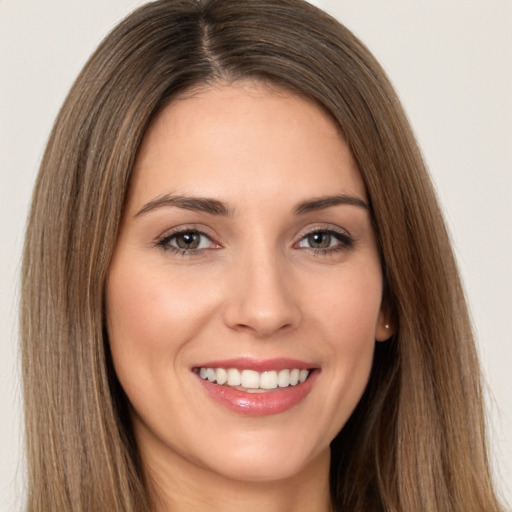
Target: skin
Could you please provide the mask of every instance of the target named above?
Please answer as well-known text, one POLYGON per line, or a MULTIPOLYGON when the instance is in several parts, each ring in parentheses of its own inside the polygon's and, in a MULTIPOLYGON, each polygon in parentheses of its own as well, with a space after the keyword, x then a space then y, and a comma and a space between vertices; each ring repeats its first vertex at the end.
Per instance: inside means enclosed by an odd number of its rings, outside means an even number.
POLYGON ((114 368, 131 404, 134 429, 145 471, 160 510, 284 511, 329 510, 329 444, 351 415, 368 382, 375 342, 390 337, 382 307, 382 273, 368 209, 358 204, 337 204, 297 214, 297 203, 340 194, 367 203, 365 188, 347 144, 330 118, 309 101, 258 83, 244 82, 205 87, 172 102, 157 116, 145 136, 136 161, 120 231, 107 282, 107 321, 114 368), (218 404, 207 395, 192 368, 196 363, 237 357, 268 358, 289 357, 313 363, 319 370, 310 394, 299 404, 282 413, 259 417, 242 416, 218 404), (226 204, 226 216, 167 204, 156 206, 155 201, 166 195, 211 198, 226 204), (199 249, 171 250, 178 238, 169 238, 175 229, 204 231, 199 249), (329 240, 326 230, 334 230, 342 235, 331 235, 327 250, 322 251, 306 236, 314 230, 329 240))

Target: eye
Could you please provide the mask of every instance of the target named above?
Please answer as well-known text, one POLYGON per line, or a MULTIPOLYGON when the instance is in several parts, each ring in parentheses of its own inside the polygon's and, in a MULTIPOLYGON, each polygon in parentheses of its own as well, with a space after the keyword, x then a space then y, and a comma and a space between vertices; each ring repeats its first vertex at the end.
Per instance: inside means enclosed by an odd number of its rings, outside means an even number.
POLYGON ((216 248, 218 247, 211 239, 208 235, 200 231, 193 229, 178 231, 166 236, 157 242, 157 245, 166 250, 170 250, 181 253, 185 253, 199 251, 206 249, 216 248))
POLYGON ((297 247, 330 252, 331 251, 346 249, 351 247, 353 243, 351 237, 347 234, 331 230, 324 229, 322 230, 316 230, 304 235, 297 245, 297 247))

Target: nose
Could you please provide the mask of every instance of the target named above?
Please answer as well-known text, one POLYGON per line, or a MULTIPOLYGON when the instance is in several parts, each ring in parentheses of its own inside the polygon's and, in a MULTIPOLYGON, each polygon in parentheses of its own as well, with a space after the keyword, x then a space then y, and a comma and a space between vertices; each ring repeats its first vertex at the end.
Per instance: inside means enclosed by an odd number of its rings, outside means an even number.
POLYGON ((248 333, 259 338, 268 338, 275 334, 296 328, 300 324, 302 316, 297 297, 293 290, 293 280, 290 273, 286 271, 286 264, 279 261, 277 255, 259 256, 240 263, 236 271, 231 274, 233 278, 230 284, 229 298, 224 311, 226 325, 234 330, 248 333))

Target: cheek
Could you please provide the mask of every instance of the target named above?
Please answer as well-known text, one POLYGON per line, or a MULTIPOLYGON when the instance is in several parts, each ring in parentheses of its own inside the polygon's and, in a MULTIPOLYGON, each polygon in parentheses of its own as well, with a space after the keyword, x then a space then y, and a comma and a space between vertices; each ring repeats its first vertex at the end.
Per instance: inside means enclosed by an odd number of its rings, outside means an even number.
POLYGON ((318 328, 323 325, 323 339, 326 346, 325 350, 329 357, 325 374, 330 380, 329 396, 332 401, 344 405, 334 413, 340 416, 341 424, 346 421, 359 400, 367 384, 373 361, 376 328, 379 323, 382 291, 382 281, 380 267, 375 263, 373 266, 366 266, 359 272, 344 273, 348 278, 342 277, 328 288, 326 292, 317 296, 314 301, 318 328))
POLYGON ((198 328, 209 307, 207 298, 198 296, 197 291, 192 282, 187 286, 170 277, 166 277, 166 273, 153 268, 142 268, 125 264, 112 267, 107 286, 107 314, 108 328, 111 345, 122 344, 124 348, 131 346, 135 349, 137 345, 146 354, 149 348, 157 349, 161 343, 163 349, 174 346, 173 340, 185 339, 198 328))
POLYGON ((168 383, 158 381, 164 376, 175 375, 179 368, 183 346, 201 330, 203 324, 208 321, 209 313, 212 309, 211 298, 198 297, 197 289, 193 283, 182 283, 171 277, 155 266, 131 265, 129 260, 114 262, 111 268, 106 290, 107 316, 107 325, 110 346, 114 367, 122 386, 132 402, 136 402, 138 396, 151 396, 151 390, 156 386, 164 386, 168 383))
POLYGON ((325 283, 323 288, 319 287, 314 295, 309 298, 310 302, 314 308, 314 315, 329 331, 329 338, 335 346, 342 345, 350 349, 357 350, 360 345, 365 345, 369 339, 372 345, 375 340, 376 329, 379 323, 382 295, 382 277, 379 263, 374 261, 372 265, 358 265, 350 269, 345 269, 325 283))
POLYGON ((127 251, 112 263, 106 288, 107 324, 110 348, 115 372, 134 410, 150 423, 156 411, 164 411, 172 402, 172 409, 186 406, 180 401, 176 386, 176 376, 183 372, 182 356, 184 347, 200 330, 209 317, 211 305, 198 297, 197 283, 182 282, 159 265, 151 264, 141 265, 130 259, 127 251))
POLYGON ((154 283, 150 276, 135 269, 133 272, 125 272, 114 267, 110 275, 107 288, 107 321, 110 343, 113 355, 120 354, 128 355, 127 352, 142 352, 146 354, 148 348, 158 349, 159 338, 165 331, 165 317, 161 311, 172 307, 165 293, 165 287, 158 283, 154 283))
POLYGON ((380 272, 373 277, 366 277, 353 286, 347 286, 347 292, 339 302, 337 315, 338 323, 335 327, 339 333, 339 342, 336 347, 342 356, 345 352, 349 357, 340 357, 339 364, 346 365, 353 364, 356 370, 360 364, 362 372, 368 374, 370 369, 375 345, 375 336, 380 314, 382 290, 380 272))

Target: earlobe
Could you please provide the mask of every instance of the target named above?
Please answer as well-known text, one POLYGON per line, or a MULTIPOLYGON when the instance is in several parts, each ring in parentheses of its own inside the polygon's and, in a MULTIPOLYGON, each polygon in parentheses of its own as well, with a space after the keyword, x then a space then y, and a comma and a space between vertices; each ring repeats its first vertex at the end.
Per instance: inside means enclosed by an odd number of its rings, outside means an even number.
POLYGON ((375 338, 377 342, 381 342, 386 341, 392 337, 394 333, 394 327, 392 323, 389 318, 389 315, 381 311, 378 321, 375 334, 375 338))

